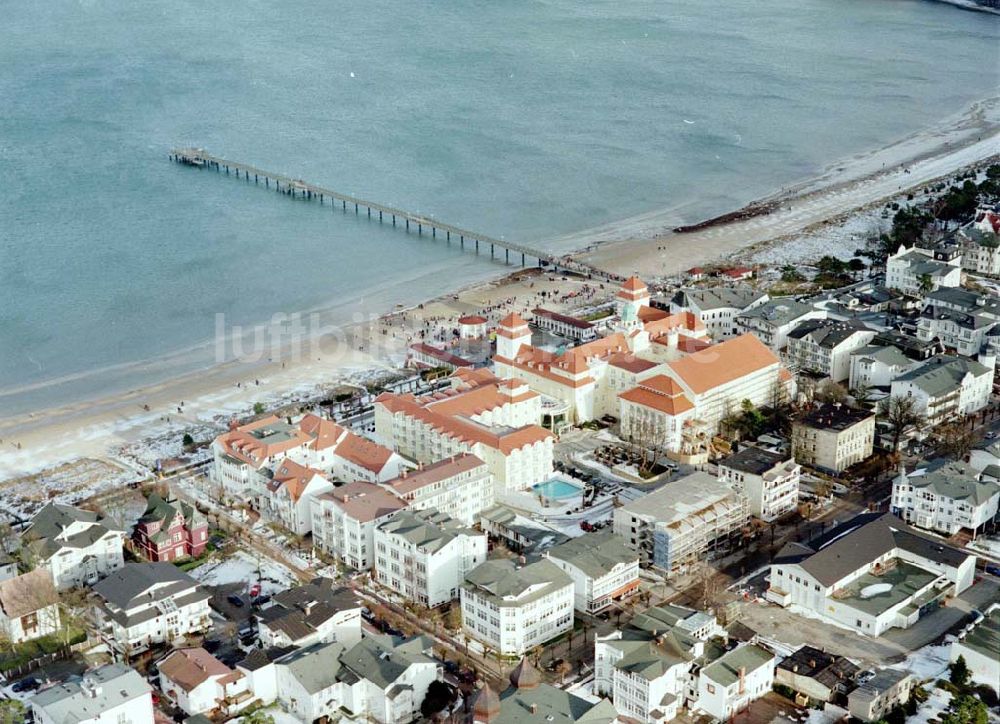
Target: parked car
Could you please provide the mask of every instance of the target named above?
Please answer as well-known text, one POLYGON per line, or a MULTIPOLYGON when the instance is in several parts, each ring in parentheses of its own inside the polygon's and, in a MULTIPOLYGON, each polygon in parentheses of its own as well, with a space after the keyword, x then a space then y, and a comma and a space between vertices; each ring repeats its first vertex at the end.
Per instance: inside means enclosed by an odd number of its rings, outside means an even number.
POLYGON ((244 605, 244 601, 239 595, 235 594, 231 594, 227 597, 227 601, 232 605, 238 608, 242 608, 244 605))
POLYGON ((11 690, 16 693, 24 693, 34 691, 40 687, 42 683, 39 679, 33 676, 29 676, 13 684, 11 690))

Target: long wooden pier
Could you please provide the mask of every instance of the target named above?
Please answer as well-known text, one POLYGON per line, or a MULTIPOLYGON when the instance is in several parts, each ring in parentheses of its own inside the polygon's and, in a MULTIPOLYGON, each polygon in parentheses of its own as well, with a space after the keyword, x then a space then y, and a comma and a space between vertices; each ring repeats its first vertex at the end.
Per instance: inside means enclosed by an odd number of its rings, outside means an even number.
POLYGON ((610 278, 605 272, 573 260, 553 255, 527 246, 496 238, 448 224, 400 209, 343 194, 305 181, 211 155, 202 149, 190 148, 178 148, 170 151, 170 159, 186 166, 211 169, 253 183, 292 197, 315 201, 323 205, 328 202, 335 210, 338 205, 345 214, 352 208, 356 216, 364 209, 368 218, 383 223, 391 223, 393 227, 404 226, 407 232, 414 230, 419 236, 428 231, 433 238, 443 237, 448 244, 456 239, 463 250, 469 243, 477 254, 489 247, 490 256, 495 260, 498 249, 503 251, 505 263, 510 263, 511 254, 520 256, 520 265, 525 266, 528 259, 535 259, 539 266, 547 266, 602 278, 610 278))

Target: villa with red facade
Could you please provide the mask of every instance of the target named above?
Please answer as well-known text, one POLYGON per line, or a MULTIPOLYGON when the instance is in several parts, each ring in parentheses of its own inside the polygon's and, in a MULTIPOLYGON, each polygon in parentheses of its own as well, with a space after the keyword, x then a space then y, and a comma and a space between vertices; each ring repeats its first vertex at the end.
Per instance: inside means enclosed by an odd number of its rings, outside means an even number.
POLYGON ((165 500, 158 495, 152 494, 147 501, 147 509, 136 525, 132 535, 133 550, 139 555, 150 561, 171 561, 187 557, 196 557, 204 551, 208 540, 208 523, 204 516, 189 504, 172 500, 165 500))

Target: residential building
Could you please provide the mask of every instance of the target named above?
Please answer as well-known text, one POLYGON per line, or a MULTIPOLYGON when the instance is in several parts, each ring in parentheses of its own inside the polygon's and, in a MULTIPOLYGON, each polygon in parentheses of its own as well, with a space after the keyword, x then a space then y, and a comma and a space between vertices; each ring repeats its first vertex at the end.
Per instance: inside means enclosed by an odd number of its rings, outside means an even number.
POLYGON ((734 648, 700 670, 698 677, 698 697, 694 709, 705 712, 720 721, 726 721, 745 709, 753 702, 771 691, 774 681, 776 661, 774 654, 758 645, 749 644, 734 648))
POLYGON ((921 341, 938 343, 960 355, 978 360, 988 367, 994 367, 1000 341, 1000 300, 996 296, 959 288, 941 288, 927 295, 917 321, 916 335, 921 341))
POLYGON ((1000 637, 1000 606, 994 605, 983 617, 959 635, 958 639, 951 643, 949 659, 954 663, 960 656, 964 658, 969 671, 971 680, 975 683, 992 688, 995 692, 1000 693, 1000 637))
POLYGON ((938 355, 894 379, 891 386, 891 396, 912 397, 916 402, 916 410, 925 417, 925 425, 932 427, 947 421, 975 413, 988 405, 993 383, 994 371, 993 365, 988 368, 978 362, 962 357, 938 355))
POLYGON ((29 550, 38 567, 44 567, 49 571, 58 590, 87 586, 124 565, 123 549, 125 534, 118 525, 95 513, 59 503, 48 503, 33 518, 21 537, 21 545, 29 550))
POLYGON ((627 547, 620 537, 608 530, 588 533, 555 546, 545 552, 546 557, 571 577, 574 585, 574 606, 577 611, 594 615, 615 602, 628 598, 639 589, 639 556, 637 552, 627 547))
POLYGON ((673 298, 671 307, 674 312, 689 311, 694 313, 700 322, 704 324, 713 339, 720 340, 736 336, 741 333, 738 321, 739 316, 769 301, 769 296, 764 292, 760 292, 747 285, 736 285, 727 287, 697 288, 682 288, 673 298))
POLYGON ((888 713, 897 706, 902 706, 909 700, 911 693, 917 682, 908 671, 889 669, 880 669, 873 678, 850 693, 848 697, 848 710, 851 716, 865 722, 873 722, 883 720, 888 713))
POLYGON ((789 333, 799 325, 808 320, 825 319, 826 312, 809 303, 798 301, 792 298, 776 298, 751 308, 737 315, 736 320, 736 329, 739 334, 752 334, 776 353, 781 352, 786 346, 789 333))
POLYGON ((836 699, 841 700, 858 685, 855 680, 861 669, 847 658, 827 652, 810 645, 805 645, 786 657, 777 665, 775 683, 789 687, 795 692, 806 696, 813 702, 832 702, 836 699))
POLYGON ((793 422, 792 443, 792 455, 798 463, 839 474, 853 465, 870 457, 874 449, 875 414, 870 411, 852 408, 836 403, 816 408, 793 422))
POLYGON ((256 489, 257 497, 256 508, 264 520, 280 525, 294 535, 303 536, 312 531, 312 511, 317 497, 332 490, 334 486, 325 476, 322 471, 305 466, 286 457, 272 470, 265 468, 261 480, 262 484, 256 489))
POLYGON ((354 482, 339 487, 318 497, 313 508, 313 543, 319 549, 357 570, 369 570, 374 564, 374 530, 377 525, 389 519, 407 506, 406 502, 387 490, 375 484, 367 482, 354 482))
POLYGON ((576 317, 556 312, 539 307, 533 310, 533 322, 535 326, 542 330, 582 343, 590 341, 597 338, 597 328, 593 323, 576 317))
POLYGON ((463 453, 426 465, 421 465, 415 470, 403 471, 400 476, 386 482, 383 486, 405 501, 411 510, 434 509, 468 525, 473 525, 477 520, 480 512, 494 504, 494 483, 487 464, 471 453, 463 453))
POLYGON ((236 664, 236 668, 246 676, 249 688, 253 693, 257 701, 264 706, 274 703, 278 697, 277 684, 277 662, 300 648, 292 646, 280 647, 256 647, 251 650, 244 659, 236 664))
POLYGON ((857 320, 842 321, 827 319, 812 319, 800 323, 788 333, 786 357, 790 368, 832 379, 835 383, 849 379, 852 353, 868 344, 874 337, 876 332, 857 320))
POLYGON ((542 550, 570 539, 570 537, 554 527, 542 521, 519 514, 507 506, 498 504, 481 512, 479 522, 481 529, 492 539, 501 542, 512 551, 523 554, 536 550, 542 550))
POLYGON ((951 463, 931 469, 919 469, 908 474, 903 467, 893 483, 890 511, 915 527, 931 530, 949 536, 966 529, 974 534, 996 517, 1000 500, 1000 484, 989 481, 977 481, 970 470, 961 464, 951 463))
POLYGON ((784 545, 772 563, 767 598, 783 606, 796 605, 867 636, 878 636, 893 627, 908 628, 929 612, 937 609, 945 599, 959 594, 972 584, 976 558, 917 531, 889 513, 860 514, 808 544, 795 542, 784 545))
POLYGON ((628 548, 639 553, 641 565, 653 565, 669 575, 681 572, 696 561, 703 560, 713 552, 726 549, 731 539, 739 534, 749 521, 749 504, 746 496, 706 473, 699 471, 678 479, 615 510, 613 527, 614 533, 621 537, 628 548))
POLYGON ((349 648, 338 643, 318 644, 294 651, 274 661, 273 667, 260 668, 254 684, 260 683, 261 689, 274 690, 277 699, 289 713, 301 721, 314 721, 320 718, 340 716, 343 711, 357 719, 368 719, 384 724, 406 724, 420 718, 420 707, 431 683, 441 677, 439 666, 427 653, 433 644, 429 638, 420 637, 406 641, 395 641, 389 636, 368 636, 349 648))
POLYGON ((335 480, 381 482, 397 476, 406 465, 402 457, 392 451, 329 420, 313 414, 306 414, 295 424, 272 415, 241 425, 233 425, 230 431, 219 436, 212 444, 213 457, 212 479, 227 495, 239 497, 267 482, 259 480, 264 470, 273 470, 286 458, 319 471, 335 480))
POLYGON ((857 390, 863 387, 888 390, 896 378, 917 366, 919 362, 911 358, 896 346, 889 345, 885 346, 866 346, 851 353, 850 360, 849 389, 857 390))
POLYGON ((744 449, 718 462, 718 479, 747 496, 750 515, 767 522, 773 521, 795 510, 798 503, 800 476, 801 468, 791 456, 767 451, 756 447, 745 447, 744 449))
POLYGON ((450 371, 460 368, 470 368, 474 366, 472 362, 445 349, 440 348, 424 342, 419 342, 410 345, 409 360, 410 365, 418 368, 439 369, 450 371))
POLYGON ((409 394, 382 393, 375 401, 375 427, 378 438, 404 455, 425 464, 434 463, 467 452, 484 461, 495 482, 495 494, 519 490, 545 479, 552 471, 552 447, 554 435, 537 424, 541 419, 542 398, 521 381, 479 376, 453 376, 451 388, 420 397, 409 394))
POLYGON ((974 220, 958 232, 958 239, 962 248, 962 269, 978 274, 989 276, 1000 276, 1000 226, 1000 214, 991 209, 981 209, 976 212, 974 220))
POLYGON ((572 578, 551 561, 543 559, 525 565, 510 559, 487 560, 468 573, 460 592, 463 631, 502 656, 520 656, 535 646, 542 644, 573 628, 574 587, 572 578))
POLYGON ((594 692, 599 695, 610 697, 618 714, 633 721, 666 722, 673 720, 695 697, 695 671, 704 658, 708 639, 724 637, 725 633, 712 614, 666 604, 639 613, 623 628, 595 637, 594 692))
POLYGON ((276 593, 272 596, 271 605, 259 611, 256 616, 260 641, 263 647, 303 647, 318 643, 338 642, 348 647, 358 642, 362 635, 361 613, 363 605, 355 592, 348 588, 335 586, 333 580, 328 578, 317 578, 308 583, 276 593))
POLYGON ((576 695, 567 690, 542 682, 540 674, 526 658, 509 674, 511 685, 498 695, 488 683, 484 683, 473 701, 472 720, 475 724, 573 724, 580 722, 587 724, 624 724, 624 720, 619 718, 612 704, 605 700, 596 703, 591 699, 576 695))
POLYGON ((189 715, 203 714, 229 718, 234 716, 254 702, 255 698, 249 687, 249 680, 242 671, 231 669, 201 647, 188 647, 174 650, 157 664, 159 689, 183 711, 189 715))
POLYGON ((133 530, 131 541, 133 550, 140 556, 151 562, 179 560, 188 557, 196 557, 203 553, 208 542, 208 521, 195 507, 185 502, 162 498, 154 493, 148 498, 146 509, 133 530))
POLYGON ((39 691, 28 702, 36 724, 132 724, 154 724, 154 709, 152 701, 152 688, 141 675, 124 664, 116 663, 99 667, 88 672, 78 680, 71 679, 39 691))
POLYGON ((51 573, 46 568, 37 568, 29 572, 0 582, 0 637, 9 642, 15 644, 55 633, 61 628, 58 593, 54 585, 51 573))
POLYGON ((154 645, 179 641, 189 635, 207 631, 211 625, 209 602, 211 594, 194 579, 169 562, 129 563, 92 586, 98 600, 95 612, 101 636, 111 648, 129 657, 146 650, 154 645))
POLYGON ((418 511, 404 510, 391 519, 378 525, 374 530, 375 570, 377 581, 417 604, 431 608, 442 605, 458 598, 460 587, 467 573, 486 560, 488 547, 486 534, 467 527, 445 514, 430 508, 418 511))
POLYGON ((950 253, 928 250, 918 247, 908 248, 902 244, 896 252, 889 256, 886 263, 886 286, 891 289, 896 289, 912 296, 918 296, 941 287, 959 287, 962 279, 962 258, 960 253, 956 256, 950 253))

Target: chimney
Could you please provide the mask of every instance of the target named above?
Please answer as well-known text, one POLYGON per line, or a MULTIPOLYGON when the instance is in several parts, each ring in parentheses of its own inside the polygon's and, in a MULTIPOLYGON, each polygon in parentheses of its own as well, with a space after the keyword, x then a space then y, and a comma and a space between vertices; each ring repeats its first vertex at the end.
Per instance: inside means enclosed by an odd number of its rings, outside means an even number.
POLYGON ((816 663, 815 659, 810 659, 809 662, 809 666, 814 669, 816 667, 816 663))
POLYGON ((537 713, 537 704, 535 703, 531 703, 529 707, 529 712, 533 715, 537 713))
POLYGON ((745 693, 746 689, 746 684, 745 679, 746 669, 744 666, 740 666, 738 672, 739 670, 739 692, 741 695, 745 693))

